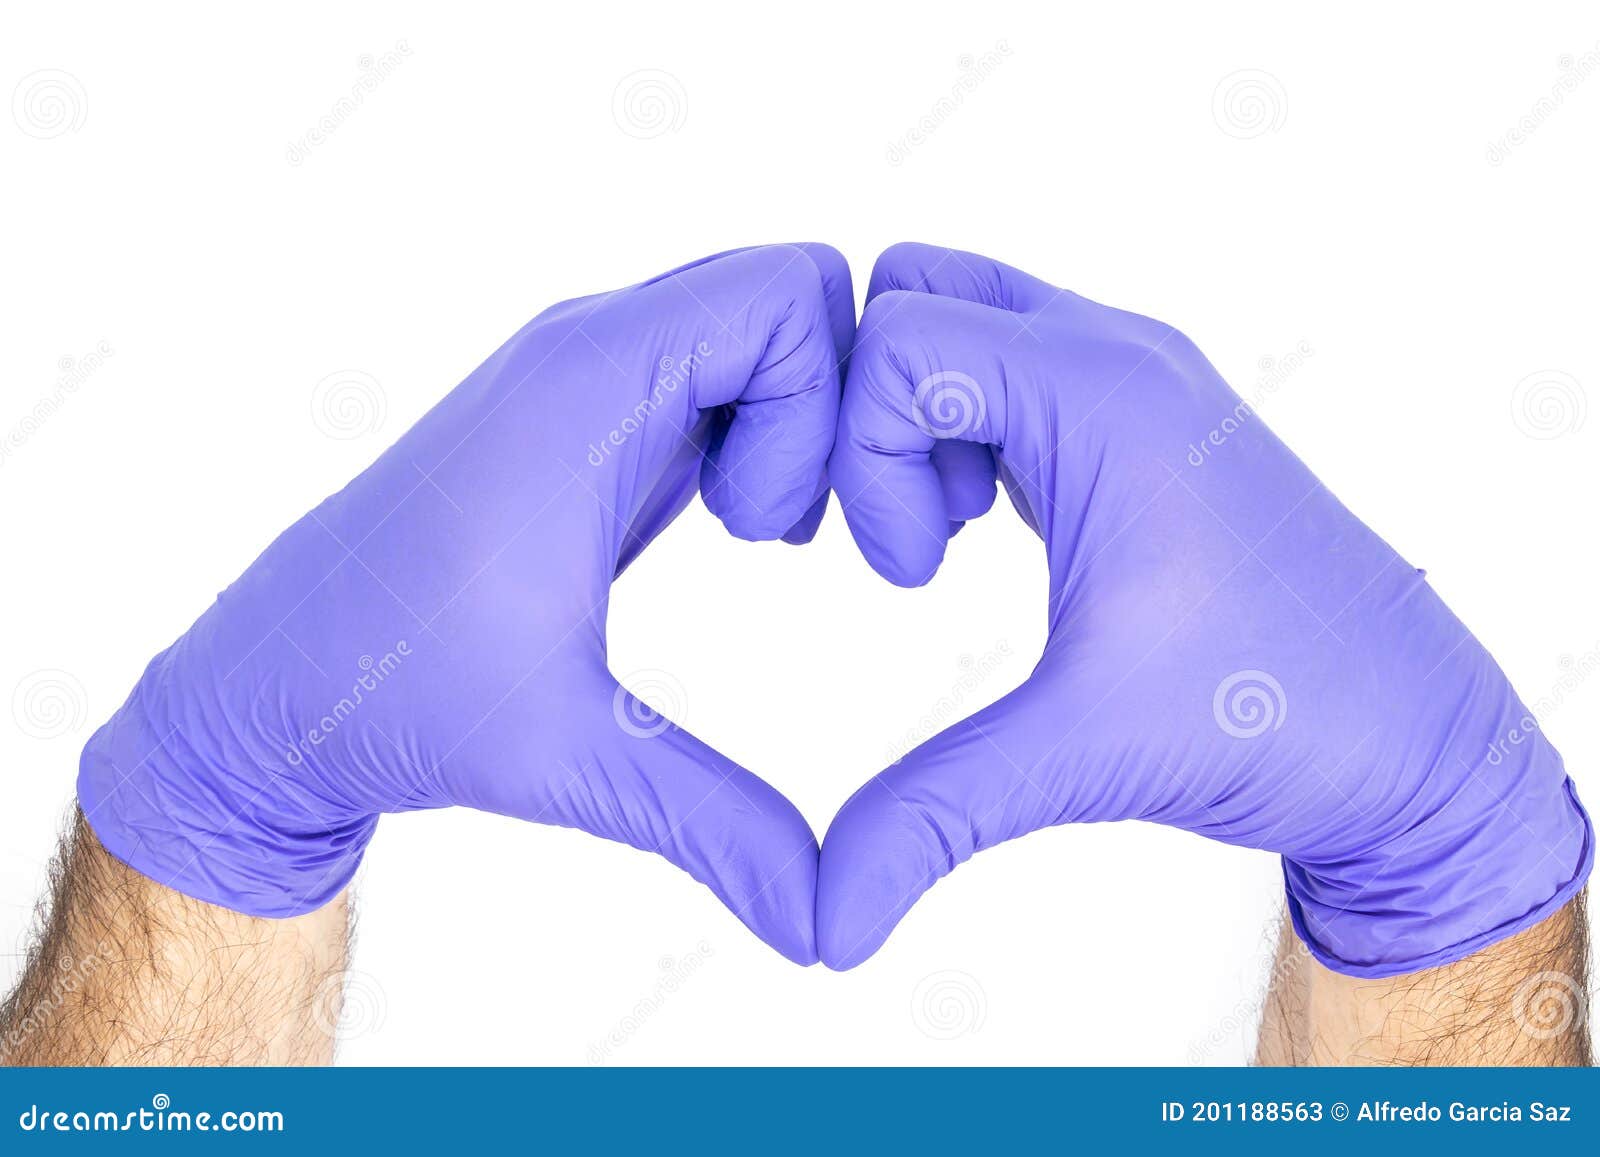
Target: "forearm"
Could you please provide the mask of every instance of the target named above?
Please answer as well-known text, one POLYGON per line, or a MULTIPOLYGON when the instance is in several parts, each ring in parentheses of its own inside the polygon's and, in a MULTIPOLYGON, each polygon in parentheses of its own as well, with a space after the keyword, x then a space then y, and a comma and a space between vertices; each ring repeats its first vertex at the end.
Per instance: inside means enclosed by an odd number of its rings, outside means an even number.
POLYGON ((0 1063, 25 1065, 317 1064, 332 1060, 348 940, 348 912, 344 895, 312 914, 285 920, 258 919, 194 900, 146 878, 109 856, 79 813, 55 866, 52 893, 39 936, 18 986, 0 1009, 0 1063))
POLYGON ((1538 925, 1447 966, 1381 980, 1358 979, 1333 972, 1312 958, 1285 919, 1263 1016, 1256 1061, 1265 1065, 1591 1065, 1588 1029, 1588 934, 1582 894, 1538 925))

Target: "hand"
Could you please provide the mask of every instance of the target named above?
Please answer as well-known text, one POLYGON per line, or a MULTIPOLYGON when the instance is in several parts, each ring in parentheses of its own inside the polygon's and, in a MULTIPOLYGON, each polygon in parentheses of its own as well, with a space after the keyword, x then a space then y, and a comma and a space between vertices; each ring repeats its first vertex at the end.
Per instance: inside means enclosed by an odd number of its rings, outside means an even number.
POLYGON ((818 879, 818 949, 828 966, 848 969, 870 956, 924 890, 977 851, 1052 824, 1142 819, 1281 854, 1294 927, 1323 964, 1354 976, 1389 976, 1452 961, 1545 919, 1578 891, 1592 864, 1592 830, 1560 762, 1494 663, 1413 568, 1341 505, 1233 393, 1190 341, 1166 324, 1099 305, 980 256, 916 244, 890 248, 875 267, 847 381, 830 475, 855 539, 873 568, 900 585, 924 584, 940 565, 951 530, 992 504, 997 473, 1022 517, 1043 537, 1050 572, 1049 642, 1031 680, 1000 702, 947 730, 868 783, 843 807, 825 838, 818 879))
POLYGON ((606 667, 606 609, 610 583, 700 490, 707 506, 740 538, 805 540, 814 532, 825 501, 824 465, 837 417, 839 359, 850 341, 854 311, 847 265, 831 248, 771 246, 712 257, 630 288, 556 305, 529 323, 360 475, 282 534, 178 641, 154 659, 126 703, 86 746, 78 787, 83 810, 105 848, 132 868, 186 895, 255 916, 289 917, 319 908, 345 888, 382 813, 457 805, 573 827, 661 854, 710 887, 752 930, 794 961, 812 963, 816 841, 806 821, 781 794, 654 713, 620 687, 606 667))

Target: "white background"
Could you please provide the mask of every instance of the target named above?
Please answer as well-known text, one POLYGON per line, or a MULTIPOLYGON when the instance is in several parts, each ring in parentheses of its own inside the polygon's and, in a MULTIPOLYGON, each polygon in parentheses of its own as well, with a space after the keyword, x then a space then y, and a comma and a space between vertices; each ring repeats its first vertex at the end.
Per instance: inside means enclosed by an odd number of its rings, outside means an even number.
MULTIPOLYGON (((1592 806, 1600 799, 1600 677, 1563 688, 1566 665, 1600 649, 1594 502, 1600 491, 1599 217, 1600 21, 1592 3, 1508 6, 1494 19, 1350 4, 1315 20, 1270 6, 986 3, 580 6, 276 5, 249 19, 209 7, 30 5, 9 10, 0 29, 0 88, 64 98, 0 113, 0 518, 0 949, 20 953, 85 738, 122 700, 139 672, 281 528, 354 474, 523 321, 551 301, 626 284, 705 253, 748 243, 816 239, 842 248, 862 290, 876 251, 901 238, 955 244, 1182 327, 1242 393, 1302 341, 1314 351, 1260 410, 1342 499, 1419 566, 1499 659, 1528 703, 1560 696, 1543 722, 1592 806), (380 428, 357 438, 330 438, 312 415, 316 383, 347 368, 372 375, 385 403, 380 428), (295 143, 401 41, 410 53, 325 140, 289 163, 295 143), (974 57, 1010 51, 947 115, 935 113, 974 57), (44 678, 66 688, 54 718, 20 706, 44 678), (113 353, 62 396, 58 378, 105 342, 113 353), (664 104, 613 99, 641 83, 664 104)), ((1275 858, 1140 824, 1057 829, 984 854, 931 892, 874 960, 847 975, 794 967, 755 940, 704 890, 657 859, 574 832, 456 811, 385 819, 363 869, 347 1062, 605 1063, 1235 1063, 1246 1057, 1281 885, 1275 858), (664 968, 688 976, 662 999, 664 968)), ((962 657, 1012 653, 958 713, 995 699, 1025 677, 1043 641, 1045 577, 1041 547, 1003 504, 961 536, 931 587, 900 592, 867 570, 834 510, 810 549, 736 543, 696 504, 621 582, 612 601, 612 669, 669 673, 681 722, 788 793, 818 830, 963 680, 962 657)))

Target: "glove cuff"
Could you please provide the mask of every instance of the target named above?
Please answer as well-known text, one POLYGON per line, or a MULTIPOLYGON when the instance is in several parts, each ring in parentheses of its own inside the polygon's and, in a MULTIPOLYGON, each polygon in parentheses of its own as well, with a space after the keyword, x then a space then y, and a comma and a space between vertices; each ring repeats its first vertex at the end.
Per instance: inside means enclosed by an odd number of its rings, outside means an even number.
POLYGON ((1535 925, 1557 912, 1584 888, 1595 859, 1593 826, 1569 778, 1561 776, 1536 824, 1525 818, 1533 812, 1526 797, 1492 815, 1469 819, 1443 813, 1354 864, 1340 864, 1335 874, 1328 866, 1283 861, 1289 913, 1295 930, 1314 958, 1333 971, 1361 978, 1386 978, 1452 963, 1535 925))
POLYGON ((218 738, 220 731, 197 718, 173 718, 173 712, 147 709, 162 657, 158 657, 122 708, 92 736, 81 755, 77 786, 79 803, 86 820, 111 856, 156 882, 199 900, 258 917, 287 918, 317 910, 338 895, 352 879, 378 820, 376 814, 328 824, 302 809, 286 814, 283 790, 268 791, 278 772, 251 759, 240 744, 218 738))

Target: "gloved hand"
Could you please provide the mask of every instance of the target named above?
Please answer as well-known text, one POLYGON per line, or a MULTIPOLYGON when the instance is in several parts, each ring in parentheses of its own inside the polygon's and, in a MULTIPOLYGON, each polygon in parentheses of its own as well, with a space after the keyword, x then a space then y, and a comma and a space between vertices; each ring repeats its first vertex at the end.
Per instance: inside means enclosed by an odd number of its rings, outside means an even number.
POLYGON ((110 853, 156 881, 203 900, 259 916, 286 917, 321 907, 351 879, 380 813, 456 805, 577 828, 661 854, 711 888, 754 932, 796 962, 814 963, 815 836, 785 797, 626 694, 607 670, 605 623, 611 581, 685 507, 698 484, 706 504, 738 537, 807 539, 827 499, 823 471, 837 416, 839 361, 851 338, 854 308, 847 265, 832 248, 813 245, 762 247, 709 258, 630 288, 555 305, 522 329, 354 480, 283 533, 178 641, 153 660, 126 703, 91 739, 80 761, 80 806, 110 853))
POLYGON ((822 844, 816 929, 823 962, 848 969, 872 954, 924 889, 979 850, 1049 825, 1139 818, 1282 854, 1291 917, 1302 939, 1328 967, 1359 976, 1387 976, 1450 962, 1545 918, 1578 891, 1592 864, 1592 831, 1556 751, 1536 729, 1499 668, 1413 568, 1339 503, 1228 387, 1189 340, 1166 324, 1096 304, 980 256, 915 244, 886 251, 874 270, 844 393, 830 475, 853 534, 872 567, 901 586, 926 583, 941 563, 950 529, 991 505, 997 470, 1020 514, 1044 539, 1050 574, 1049 643, 1029 681, 1001 701, 943 732, 865 785, 839 813, 822 844))

